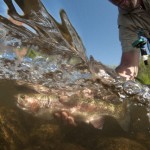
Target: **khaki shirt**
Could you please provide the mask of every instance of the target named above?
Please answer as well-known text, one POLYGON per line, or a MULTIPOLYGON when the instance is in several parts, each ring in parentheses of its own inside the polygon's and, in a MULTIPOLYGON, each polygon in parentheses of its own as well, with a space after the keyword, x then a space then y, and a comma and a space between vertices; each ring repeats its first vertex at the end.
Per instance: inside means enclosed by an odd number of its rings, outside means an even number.
POLYGON ((140 7, 135 9, 129 12, 121 9, 119 9, 118 23, 119 31, 119 38, 121 42, 123 52, 131 51, 136 50, 138 49, 132 47, 132 43, 137 40, 138 40, 138 31, 142 29, 144 34, 142 35, 149 38, 150 38, 150 0, 143 0, 143 1, 145 8, 144 10, 142 7, 140 7))

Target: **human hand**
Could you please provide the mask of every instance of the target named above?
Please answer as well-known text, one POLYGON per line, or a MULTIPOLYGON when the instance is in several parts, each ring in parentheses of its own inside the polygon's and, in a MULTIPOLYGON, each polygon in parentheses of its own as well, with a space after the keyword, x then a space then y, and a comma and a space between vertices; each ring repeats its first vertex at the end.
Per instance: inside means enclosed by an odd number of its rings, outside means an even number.
POLYGON ((54 116, 59 119, 62 120, 65 124, 74 125, 72 126, 77 126, 77 125, 74 119, 71 115, 68 115, 70 114, 64 111, 60 111, 60 112, 55 113, 54 116))
POLYGON ((122 76, 123 77, 127 80, 134 80, 135 76, 136 77, 138 73, 138 66, 127 66, 123 65, 125 66, 121 65, 119 66, 115 69, 118 75, 122 76))

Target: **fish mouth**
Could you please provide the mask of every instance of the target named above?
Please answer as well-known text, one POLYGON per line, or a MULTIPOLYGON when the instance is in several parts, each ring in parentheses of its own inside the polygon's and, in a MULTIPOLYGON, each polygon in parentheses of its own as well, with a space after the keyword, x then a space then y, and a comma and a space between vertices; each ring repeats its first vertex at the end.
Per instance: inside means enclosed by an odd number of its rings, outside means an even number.
POLYGON ((26 96, 19 94, 17 97, 17 106, 22 109, 25 110, 27 110, 27 106, 25 100, 26 102, 25 97, 26 96))

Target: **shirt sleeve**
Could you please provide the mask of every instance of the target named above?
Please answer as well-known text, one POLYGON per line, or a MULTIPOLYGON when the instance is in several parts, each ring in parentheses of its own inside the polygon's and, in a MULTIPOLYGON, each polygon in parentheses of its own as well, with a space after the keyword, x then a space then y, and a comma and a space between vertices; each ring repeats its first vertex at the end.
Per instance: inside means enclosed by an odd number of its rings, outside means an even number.
POLYGON ((132 46, 132 43, 136 41, 137 39, 138 41, 138 37, 137 33, 133 31, 126 27, 120 25, 119 28, 119 39, 121 43, 122 49, 123 52, 127 52, 131 51, 138 50, 138 49, 132 46))

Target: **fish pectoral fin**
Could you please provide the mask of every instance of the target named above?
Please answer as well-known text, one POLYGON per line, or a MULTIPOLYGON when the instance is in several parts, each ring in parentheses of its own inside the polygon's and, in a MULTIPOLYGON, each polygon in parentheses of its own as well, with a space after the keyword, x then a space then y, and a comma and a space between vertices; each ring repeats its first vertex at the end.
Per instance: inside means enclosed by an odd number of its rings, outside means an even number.
POLYGON ((97 118, 96 118, 89 121, 90 124, 94 127, 98 129, 103 129, 104 121, 104 117, 102 116, 97 118))

